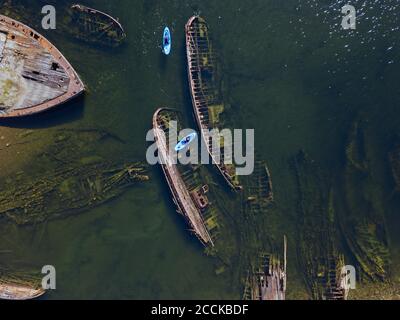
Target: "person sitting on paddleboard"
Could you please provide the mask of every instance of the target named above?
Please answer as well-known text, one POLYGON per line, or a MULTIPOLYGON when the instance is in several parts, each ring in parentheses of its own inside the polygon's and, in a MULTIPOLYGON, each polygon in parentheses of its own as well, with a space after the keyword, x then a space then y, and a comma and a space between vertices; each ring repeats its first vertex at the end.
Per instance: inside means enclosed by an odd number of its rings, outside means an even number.
POLYGON ((190 137, 189 136, 187 137, 186 138, 182 143, 184 145, 188 144, 190 141, 190 137))
POLYGON ((169 45, 169 41, 168 37, 165 37, 164 40, 164 45, 169 45))

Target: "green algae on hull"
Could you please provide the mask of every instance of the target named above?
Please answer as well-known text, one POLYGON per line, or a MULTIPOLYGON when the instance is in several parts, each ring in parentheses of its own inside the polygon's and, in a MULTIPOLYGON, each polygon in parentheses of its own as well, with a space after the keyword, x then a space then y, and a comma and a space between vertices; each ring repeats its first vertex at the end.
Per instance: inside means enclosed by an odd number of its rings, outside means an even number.
MULTIPOLYGON (((215 183, 205 166, 200 164, 190 164, 184 165, 179 162, 176 164, 166 165, 162 164, 162 168, 178 211, 185 217, 191 227, 193 232, 206 247, 205 250, 206 254, 217 257, 222 263, 222 265, 229 265, 231 255, 226 253, 235 246, 227 225, 227 221, 223 214, 223 209, 216 200, 217 196, 215 187, 215 183), (175 172, 175 177, 169 176, 175 172)), ((153 117, 153 128, 161 131, 160 133, 156 133, 160 159, 168 162, 172 160, 168 152, 173 149, 165 138, 170 136, 176 130, 177 134, 184 127, 181 115, 177 111, 165 108, 157 110, 153 117)), ((220 270, 226 269, 220 265, 220 270)))
POLYGON ((243 300, 285 300, 286 294, 286 262, 287 240, 285 235, 284 240, 283 258, 280 255, 263 252, 260 253, 259 260, 256 264, 251 266, 248 272, 248 276, 245 282, 244 287, 243 300))
POLYGON ((80 4, 74 4, 67 10, 67 14, 64 23, 68 32, 78 39, 86 42, 115 48, 123 44, 126 39, 126 34, 120 22, 116 19, 107 14, 96 9, 90 8, 80 4))
POLYGON ((239 178, 236 172, 236 167, 231 155, 224 151, 232 148, 232 141, 226 142, 221 135, 216 146, 210 141, 211 135, 208 130, 223 130, 226 125, 223 118, 226 117, 228 106, 222 94, 222 83, 220 67, 217 60, 210 34, 208 26, 204 18, 198 16, 194 16, 190 18, 185 27, 186 37, 186 47, 188 66, 187 65, 190 91, 196 120, 203 140, 214 163, 230 187, 235 190, 241 190, 239 178))
MULTIPOLYGON (((119 20, 106 13, 96 9, 90 8, 80 4, 75 4, 71 6, 68 1, 57 3, 57 28, 51 31, 65 35, 91 45, 106 49, 115 49, 125 43, 127 36, 123 27, 119 20)), ((39 24, 40 20, 32 19, 32 16, 37 15, 37 11, 41 9, 42 6, 35 7, 31 5, 27 6, 21 1, 13 1, 13 3, 6 2, 1 7, 0 13, 22 21, 27 21, 32 20, 37 23, 34 26, 39 29, 42 26, 39 24)))
MULTIPOLYGON (((73 213, 80 212, 99 205, 117 197, 130 187, 148 179, 146 172, 146 167, 143 163, 106 159, 102 154, 94 152, 96 148, 107 145, 107 139, 116 140, 114 136, 103 130, 89 129, 71 130, 65 129, 52 130, 51 143, 36 157, 37 161, 24 171, 21 171, 12 177, 6 177, 5 182, 0 185, 1 192, 0 201, 0 218, 7 218, 19 224, 29 224, 39 222, 73 213), (41 174, 31 174, 36 168, 41 174)), ((21 136, 20 143, 28 143, 36 138, 36 131, 30 131, 21 136)))
MULTIPOLYGON (((255 173, 250 177, 244 178, 244 185, 243 194, 231 193, 229 189, 217 183, 213 173, 204 165, 191 164, 185 165, 179 163, 175 165, 191 198, 193 193, 207 186, 207 206, 198 209, 200 216, 212 240, 212 245, 206 243, 205 253, 214 258, 217 274, 229 273, 234 278, 238 280, 238 284, 244 289, 251 281, 254 285, 250 287, 256 289, 255 284, 259 276, 258 270, 263 270, 265 277, 276 284, 269 294, 263 289, 260 293, 262 298, 272 299, 272 297, 284 300, 286 287, 286 273, 282 264, 277 263, 279 255, 275 254, 274 243, 268 231, 266 218, 266 214, 273 205, 272 183, 270 173, 264 161, 257 161, 255 173), (261 254, 264 262, 268 260, 272 263, 261 267, 260 262, 261 254), (249 271, 250 279, 244 276, 249 271)), ((157 116, 153 125, 165 132, 167 137, 171 129, 179 131, 182 127, 182 119, 176 111, 169 109, 160 109, 156 114, 157 116)), ((174 196, 174 201, 181 213, 183 209, 178 196, 174 196)), ((259 295, 254 292, 246 298, 258 299, 259 295)), ((189 221, 190 226, 194 223, 189 221)))
POLYGON ((274 202, 272 187, 272 181, 270 172, 265 161, 256 159, 255 164, 255 169, 253 174, 242 178, 243 189, 239 197, 242 209, 240 214, 236 216, 238 226, 241 237, 239 254, 241 263, 241 281, 244 299, 257 300, 284 300, 286 296, 286 236, 282 250, 279 239, 281 235, 276 229, 276 220, 279 213, 278 204, 274 202), (266 280, 272 286, 265 286, 266 280))
POLYGON ((335 214, 333 206, 333 194, 326 191, 328 187, 326 182, 319 167, 308 155, 301 151, 293 160, 299 196, 298 205, 299 218, 298 216, 298 239, 297 243, 298 259, 305 276, 305 282, 313 299, 326 299, 341 300, 345 299, 347 294, 345 289, 342 285, 342 280, 341 269, 344 265, 344 258, 342 253, 338 250, 335 228, 335 214))
POLYGON ((374 180, 370 161, 366 134, 361 122, 356 121, 350 133, 348 145, 352 149, 365 150, 356 161, 352 153, 347 152, 347 161, 343 179, 343 189, 345 208, 340 217, 339 224, 347 244, 359 267, 366 279, 374 281, 387 281, 389 277, 390 256, 382 201, 379 197, 380 187, 374 180))
POLYGON ((148 179, 142 165, 138 163, 120 165, 109 163, 98 163, 91 165, 80 165, 53 172, 49 172, 43 177, 33 181, 20 176, 12 183, 7 183, 1 193, 0 200, 0 217, 4 217, 20 224, 29 224, 42 222, 48 219, 60 217, 64 215, 90 209, 104 203, 118 196, 130 186, 135 185, 139 181, 144 181, 148 179))
POLYGON ((178 212, 185 218, 192 230, 192 231, 205 246, 214 246, 214 240, 210 233, 216 226, 215 222, 211 224, 206 221, 212 221, 212 217, 207 217, 207 211, 211 207, 207 196, 208 190, 208 186, 203 184, 197 178, 196 166, 191 164, 183 165, 179 162, 179 154, 175 155, 172 151, 174 147, 171 143, 171 138, 176 140, 174 144, 179 140, 177 136, 182 128, 179 120, 178 113, 173 110, 164 108, 160 108, 153 114, 153 126, 159 161, 165 177, 166 182, 170 190, 178 212))

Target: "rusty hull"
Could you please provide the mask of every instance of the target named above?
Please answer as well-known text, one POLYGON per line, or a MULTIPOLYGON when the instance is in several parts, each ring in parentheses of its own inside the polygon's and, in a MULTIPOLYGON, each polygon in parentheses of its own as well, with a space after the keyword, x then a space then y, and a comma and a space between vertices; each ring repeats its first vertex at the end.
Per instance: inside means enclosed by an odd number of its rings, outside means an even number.
POLYGON ((83 83, 73 68, 60 51, 41 35, 29 27, 8 17, 0 15, 0 117, 16 117, 29 115, 41 112, 59 105, 83 93, 85 88, 83 83))

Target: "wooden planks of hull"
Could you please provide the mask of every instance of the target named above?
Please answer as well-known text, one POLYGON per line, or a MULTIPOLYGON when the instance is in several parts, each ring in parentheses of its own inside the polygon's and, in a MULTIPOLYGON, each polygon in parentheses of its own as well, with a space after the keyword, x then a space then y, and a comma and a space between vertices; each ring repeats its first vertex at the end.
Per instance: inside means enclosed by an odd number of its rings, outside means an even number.
POLYGON ((257 265, 253 267, 248 273, 244 289, 243 300, 286 300, 286 279, 287 275, 286 271, 287 265, 286 257, 287 253, 287 240, 285 235, 284 241, 283 264, 280 258, 273 254, 261 253, 257 260, 257 265))
POLYGON ((27 285, 16 284, 0 281, 0 299, 5 300, 29 300, 37 298, 45 294, 45 290, 41 288, 34 288, 27 285))
POLYGON ((161 108, 155 112, 153 119, 153 128, 155 132, 155 139, 158 149, 158 155, 161 162, 161 166, 178 212, 184 216, 190 226, 193 233, 201 242, 204 246, 214 246, 214 244, 210 234, 205 224, 201 211, 196 204, 193 199, 191 192, 189 192, 191 182, 188 173, 178 169, 178 165, 173 163, 172 158, 166 137, 168 136, 168 121, 171 120, 177 121, 176 115, 174 116, 175 111, 169 109, 161 108))
POLYGON ((223 112, 224 106, 223 102, 219 95, 215 81, 215 72, 214 68, 215 60, 211 42, 208 35, 208 28, 204 19, 198 16, 193 16, 188 21, 185 28, 186 32, 186 46, 188 65, 188 75, 192 101, 196 120, 202 135, 202 139, 205 141, 210 155, 214 163, 230 187, 235 190, 241 190, 242 188, 239 184, 235 173, 233 173, 234 169, 233 165, 226 165, 220 160, 225 158, 224 153, 224 148, 221 147, 217 150, 211 148, 206 131, 214 129, 218 129, 218 123, 214 120, 210 118, 210 112, 215 115, 223 112), (217 108, 215 112, 209 110, 213 108, 217 108), (217 158, 217 153, 222 156, 217 158), (221 111, 217 110, 222 107, 221 111))
POLYGON ((122 44, 126 38, 126 34, 122 25, 117 19, 104 12, 79 4, 75 4, 71 6, 72 21, 71 24, 71 30, 77 38, 86 41, 113 47, 116 47, 122 44))
POLYGON ((85 88, 83 83, 71 65, 56 47, 34 30, 23 24, 6 16, 0 15, 0 117, 17 117, 29 115, 45 111, 68 101, 83 93, 85 88))

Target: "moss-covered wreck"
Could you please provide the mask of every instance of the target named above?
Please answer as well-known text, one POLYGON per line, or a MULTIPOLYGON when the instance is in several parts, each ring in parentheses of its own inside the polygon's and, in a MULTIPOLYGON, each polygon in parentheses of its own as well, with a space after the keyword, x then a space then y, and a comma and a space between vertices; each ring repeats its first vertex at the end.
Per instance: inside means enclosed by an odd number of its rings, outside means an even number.
POLYGON ((371 166, 369 159, 369 153, 366 134, 361 122, 356 121, 350 133, 347 148, 347 159, 345 171, 342 183, 345 206, 342 212, 339 220, 341 229, 347 244, 358 264, 363 276, 370 280, 377 281, 383 281, 388 280, 388 276, 390 261, 390 256, 388 246, 388 242, 382 200, 379 196, 379 192, 380 188, 373 178, 371 166), (350 150, 358 150, 357 152, 349 151, 350 150))
POLYGON ((317 164, 305 153, 302 150, 293 160, 299 196, 298 203, 298 231, 297 248, 299 265, 305 276, 305 282, 313 299, 326 299, 341 300, 346 298, 347 294, 346 288, 342 287, 342 277, 341 270, 344 265, 344 257, 337 246, 336 223, 336 219, 333 203, 333 194, 325 191, 330 189, 317 164))
MULTIPOLYGON (((38 157, 35 163, 24 171, 19 172, 13 177, 7 178, 0 186, 1 191, 0 202, 0 218, 7 218, 19 224, 27 224, 44 221, 48 219, 62 216, 66 214, 78 212, 100 205, 122 194, 125 190, 141 181, 148 180, 145 167, 142 163, 108 159, 91 151, 101 146, 105 139, 109 138, 110 134, 102 130, 93 130, 53 130, 51 142, 38 157), (31 172, 41 172, 35 174, 31 172)), ((35 138, 35 132, 29 132, 22 137, 22 141, 28 141, 35 138)))

